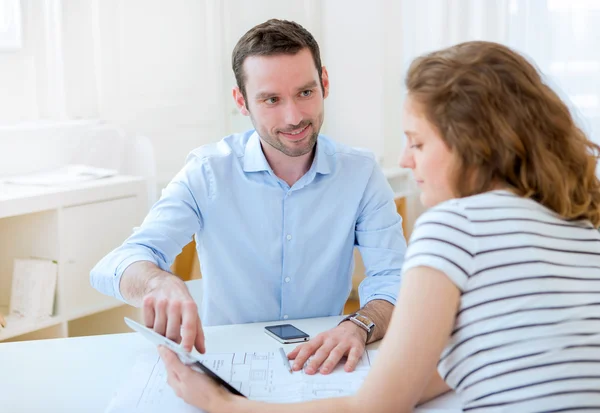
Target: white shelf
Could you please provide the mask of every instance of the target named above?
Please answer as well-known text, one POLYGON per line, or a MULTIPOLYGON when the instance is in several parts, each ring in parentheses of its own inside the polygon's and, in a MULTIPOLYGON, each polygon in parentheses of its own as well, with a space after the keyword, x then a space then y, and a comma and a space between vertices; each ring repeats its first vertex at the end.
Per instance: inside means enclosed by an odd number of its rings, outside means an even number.
POLYGON ((8 313, 8 307, 0 307, 0 311, 4 316, 7 323, 6 327, 0 329, 0 341, 6 340, 15 337, 29 333, 49 327, 58 325, 65 321, 62 317, 50 317, 42 319, 21 318, 6 314, 8 313))
POLYGON ((403 178, 407 178, 411 177, 411 173, 410 169, 397 167, 390 167, 386 168, 381 169, 383 170, 384 176, 388 179, 392 179, 400 177, 403 178))
POLYGON ((132 176, 121 175, 112 177, 88 181, 66 186, 40 186, 18 185, 0 182, 0 218, 15 216, 55 209, 61 207, 91 203, 111 199, 116 199, 129 196, 133 193, 139 193, 140 184, 145 182, 144 178, 132 176))
POLYGON ((126 304, 122 302, 115 299, 115 303, 109 303, 96 306, 92 306, 84 308, 79 309, 75 312, 71 312, 68 316, 69 321, 85 317, 102 312, 110 310, 126 305, 126 304))
POLYGON ((23 318, 7 315, 8 311, 8 307, 0 307, 0 311, 4 316, 7 322, 7 326, 0 329, 0 342, 31 333, 50 327, 57 326, 64 323, 80 320, 86 317, 94 316, 120 308, 130 312, 135 313, 137 309, 131 308, 126 304, 121 302, 117 302, 113 304, 100 306, 93 308, 87 308, 67 316, 54 316, 42 319, 27 318, 23 318))
POLYGON ((93 334, 97 331, 110 332, 110 322, 121 309, 127 314, 136 312, 123 303, 111 297, 105 296, 92 288, 89 281, 89 272, 98 261, 130 235, 133 228, 141 223, 147 210, 147 186, 144 177, 119 175, 112 177, 60 186, 31 186, 0 183, 0 277, 0 311, 5 316, 9 311, 14 258, 36 257, 54 260, 58 263, 58 276, 56 288, 55 316, 42 319, 35 319, 7 316, 7 327, 0 330, 0 341, 45 338, 66 337, 73 325, 75 335, 84 332, 93 334))
POLYGON ((411 172, 409 169, 397 167, 392 167, 390 168, 383 168, 383 174, 392 188, 395 197, 398 198, 407 197, 419 192, 411 172))

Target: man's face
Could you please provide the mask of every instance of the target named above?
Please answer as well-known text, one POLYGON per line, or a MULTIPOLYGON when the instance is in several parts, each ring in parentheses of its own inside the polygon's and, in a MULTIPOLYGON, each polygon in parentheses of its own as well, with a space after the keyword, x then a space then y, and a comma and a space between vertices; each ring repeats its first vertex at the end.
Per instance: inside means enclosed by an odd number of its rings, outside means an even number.
POLYGON ((326 70, 323 68, 322 78, 323 82, 323 92, 319 83, 319 76, 309 49, 303 49, 294 55, 254 56, 247 57, 243 65, 246 82, 246 101, 238 88, 234 88, 234 98, 242 114, 250 116, 254 127, 263 141, 282 153, 291 157, 301 156, 311 152, 315 145, 324 117, 324 99, 328 94, 329 84, 326 70))

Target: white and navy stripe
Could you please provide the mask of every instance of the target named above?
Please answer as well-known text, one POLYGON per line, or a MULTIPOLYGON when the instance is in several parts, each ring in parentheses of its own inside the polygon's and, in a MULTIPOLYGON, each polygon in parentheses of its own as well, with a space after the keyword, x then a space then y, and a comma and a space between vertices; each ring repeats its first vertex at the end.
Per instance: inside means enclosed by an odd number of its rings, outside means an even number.
POLYGON ((553 412, 600 411, 600 233, 587 221, 568 221, 534 201, 517 196, 507 191, 493 191, 487 193, 446 202, 429 210, 418 219, 407 250, 404 271, 419 266, 428 266, 444 272, 462 292, 460 306, 452 334, 439 362, 439 373, 460 395, 466 412, 553 412))

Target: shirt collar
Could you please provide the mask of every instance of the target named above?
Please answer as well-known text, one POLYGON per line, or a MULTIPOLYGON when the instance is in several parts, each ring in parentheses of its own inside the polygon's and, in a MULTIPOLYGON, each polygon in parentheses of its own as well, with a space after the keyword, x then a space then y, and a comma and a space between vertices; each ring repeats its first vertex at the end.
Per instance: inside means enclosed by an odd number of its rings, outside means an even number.
POLYGON ((319 136, 316 147, 317 148, 313 165, 315 172, 324 175, 331 173, 334 167, 335 157, 333 156, 335 152, 329 148, 329 143, 321 136, 319 136))
MULTIPOLYGON (((262 150, 259 134, 255 130, 247 141, 244 155, 243 168, 244 172, 248 172, 271 171, 271 168, 262 150)), ((329 148, 329 142, 319 135, 316 147, 316 154, 310 169, 317 173, 325 175, 331 173, 334 167, 335 157, 333 156, 335 152, 329 148)))
POLYGON ((271 169, 262 150, 259 134, 255 131, 254 131, 247 141, 244 156, 243 164, 243 168, 244 172, 270 171, 271 169))

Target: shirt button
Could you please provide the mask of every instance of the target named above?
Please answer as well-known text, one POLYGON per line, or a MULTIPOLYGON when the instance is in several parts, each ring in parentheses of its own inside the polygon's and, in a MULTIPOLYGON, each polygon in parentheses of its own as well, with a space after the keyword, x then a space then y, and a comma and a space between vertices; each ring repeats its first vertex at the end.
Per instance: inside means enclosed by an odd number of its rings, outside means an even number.
POLYGON ((284 281, 287 283, 289 283, 291 281, 290 277, 286 277, 284 281))
POLYGON ((286 237, 286 238, 288 241, 292 239, 292 237, 289 233, 286 237))
POLYGON ((283 318, 285 320, 286 320, 290 317, 288 315, 284 315, 283 318))

